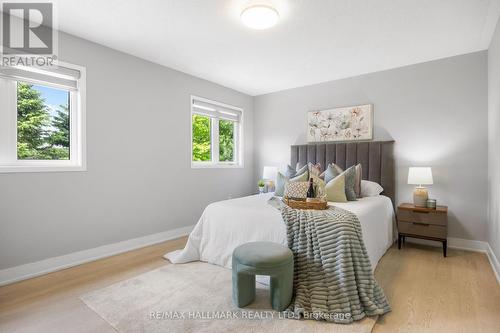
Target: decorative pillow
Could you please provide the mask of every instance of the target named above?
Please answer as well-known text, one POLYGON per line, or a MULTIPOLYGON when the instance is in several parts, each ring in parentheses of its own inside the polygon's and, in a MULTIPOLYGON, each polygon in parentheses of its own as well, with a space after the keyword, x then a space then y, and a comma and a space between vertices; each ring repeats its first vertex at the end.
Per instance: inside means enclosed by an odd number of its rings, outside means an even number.
POLYGON ((321 175, 322 171, 322 169, 321 164, 317 163, 318 164, 312 164, 310 161, 308 164, 309 175, 314 175, 318 177, 321 175))
POLYGON ((309 181, 309 173, 307 169, 305 171, 301 173, 297 173, 294 177, 290 179, 290 182, 305 182, 309 181))
POLYGON ((342 173, 344 171, 341 167, 334 163, 332 163, 332 166, 335 168, 337 172, 342 173))
MULTIPOLYGON (((308 171, 308 166, 306 165, 301 168, 294 169, 289 165, 287 165, 287 169, 285 173, 285 176, 289 178, 295 177, 307 171, 308 171)), ((297 163, 297 167, 299 164, 300 163, 297 163)))
POLYGON ((320 178, 323 178, 326 184, 327 183, 333 179, 343 172, 343 170, 339 167, 336 165, 332 163, 333 164, 329 164, 326 170, 320 176, 320 178))
POLYGON ((285 191, 285 187, 288 182, 298 182, 303 181, 307 182, 309 177, 307 169, 306 168, 306 172, 292 178, 287 177, 280 172, 278 172, 276 181, 275 192, 275 196, 283 196, 285 191))
MULTIPOLYGON (((309 170, 308 165, 305 165, 301 167, 296 169, 296 175, 299 175, 309 170)), ((297 166, 299 165, 297 162, 297 166)))
POLYGON ((375 182, 365 180, 361 180, 361 197, 368 197, 380 195, 383 191, 384 190, 381 185, 375 182))
POLYGON ((354 189, 357 197, 360 198, 361 196, 361 188, 362 172, 362 168, 361 164, 357 164, 355 168, 356 174, 355 187, 354 189))
POLYGON ((343 173, 328 182, 325 186, 325 193, 327 201, 332 202, 347 202, 345 191, 345 174, 343 173))
POLYGON ((285 176, 289 178, 295 176, 296 172, 297 174, 296 170, 289 165, 287 165, 287 169, 285 173, 285 176))
POLYGON ((315 197, 318 198, 323 198, 326 196, 325 191, 325 187, 326 183, 318 176, 312 174, 311 173, 310 178, 313 178, 313 182, 315 197))
POLYGON ((307 197, 307 193, 309 186, 309 182, 304 182, 300 181, 302 182, 288 182, 285 186, 285 192, 284 197, 289 198, 303 199, 307 197))
POLYGON ((277 174, 275 190, 275 196, 282 196, 284 195, 285 187, 288 177, 284 175, 280 172, 277 173, 277 174))
POLYGON ((346 186, 346 196, 349 201, 355 201, 357 197, 361 197, 361 186, 362 172, 362 168, 361 164, 358 164, 349 168, 345 171, 334 163, 330 163, 327 168, 320 176, 320 178, 323 178, 326 184, 331 180, 335 178, 340 174, 352 168, 355 170, 350 172, 346 174, 345 180, 346 186), (352 177, 354 173, 354 178, 352 177))
POLYGON ((345 193, 348 201, 355 201, 357 198, 355 190, 356 180, 356 173, 355 166, 351 166, 346 170, 342 173, 345 175, 345 193))
POLYGON ((283 196, 285 188, 286 180, 287 182, 288 177, 283 174, 284 173, 278 172, 277 174, 275 186, 275 195, 278 196, 283 196))

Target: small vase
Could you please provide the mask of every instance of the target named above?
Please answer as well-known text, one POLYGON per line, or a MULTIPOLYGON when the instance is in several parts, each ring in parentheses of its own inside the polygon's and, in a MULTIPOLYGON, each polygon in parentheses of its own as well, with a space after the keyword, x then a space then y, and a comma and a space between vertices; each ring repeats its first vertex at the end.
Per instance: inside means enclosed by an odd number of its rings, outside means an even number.
POLYGON ((259 187, 259 194, 263 194, 264 192, 265 187, 259 187))

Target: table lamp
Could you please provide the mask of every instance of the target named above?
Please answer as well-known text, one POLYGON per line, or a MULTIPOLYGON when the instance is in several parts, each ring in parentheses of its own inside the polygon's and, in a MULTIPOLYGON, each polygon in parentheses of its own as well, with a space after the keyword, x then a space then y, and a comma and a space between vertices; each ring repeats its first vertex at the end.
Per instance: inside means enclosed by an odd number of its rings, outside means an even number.
POLYGON ((425 207, 428 197, 428 193, 427 188, 421 185, 433 185, 433 180, 431 167, 410 167, 408 175, 408 184, 417 185, 414 191, 413 196, 414 205, 420 207, 425 207))
POLYGON ((266 183, 267 191, 274 191, 274 184, 276 180, 278 171, 278 167, 268 166, 264 166, 263 173, 263 179, 266 183))

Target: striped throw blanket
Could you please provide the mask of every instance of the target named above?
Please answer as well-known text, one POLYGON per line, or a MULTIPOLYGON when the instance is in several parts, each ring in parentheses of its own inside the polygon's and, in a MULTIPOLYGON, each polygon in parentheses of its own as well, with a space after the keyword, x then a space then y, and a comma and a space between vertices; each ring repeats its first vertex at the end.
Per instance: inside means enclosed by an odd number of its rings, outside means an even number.
POLYGON ((375 280, 367 252, 362 237, 361 225, 356 215, 351 212, 332 206, 325 210, 301 210, 293 209, 285 205, 277 198, 272 198, 269 203, 281 210, 282 218, 286 225, 288 245, 294 254, 294 297, 287 311, 290 317, 323 320, 339 323, 349 323, 370 316, 380 315, 390 311, 390 307, 382 289, 375 280))

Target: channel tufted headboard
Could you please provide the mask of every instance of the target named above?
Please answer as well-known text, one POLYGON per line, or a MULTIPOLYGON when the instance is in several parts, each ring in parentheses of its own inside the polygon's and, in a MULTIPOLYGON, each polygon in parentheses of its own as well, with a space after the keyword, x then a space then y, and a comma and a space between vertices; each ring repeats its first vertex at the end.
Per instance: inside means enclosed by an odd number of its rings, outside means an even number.
POLYGON ((362 179, 374 181, 380 184, 384 189, 383 194, 387 196, 395 203, 395 171, 393 151, 394 141, 372 141, 368 142, 360 142, 318 143, 291 146, 291 166, 295 167, 298 162, 300 167, 310 162, 315 163, 320 163, 323 168, 330 163, 334 163, 345 169, 353 165, 360 163, 362 166, 362 179))

